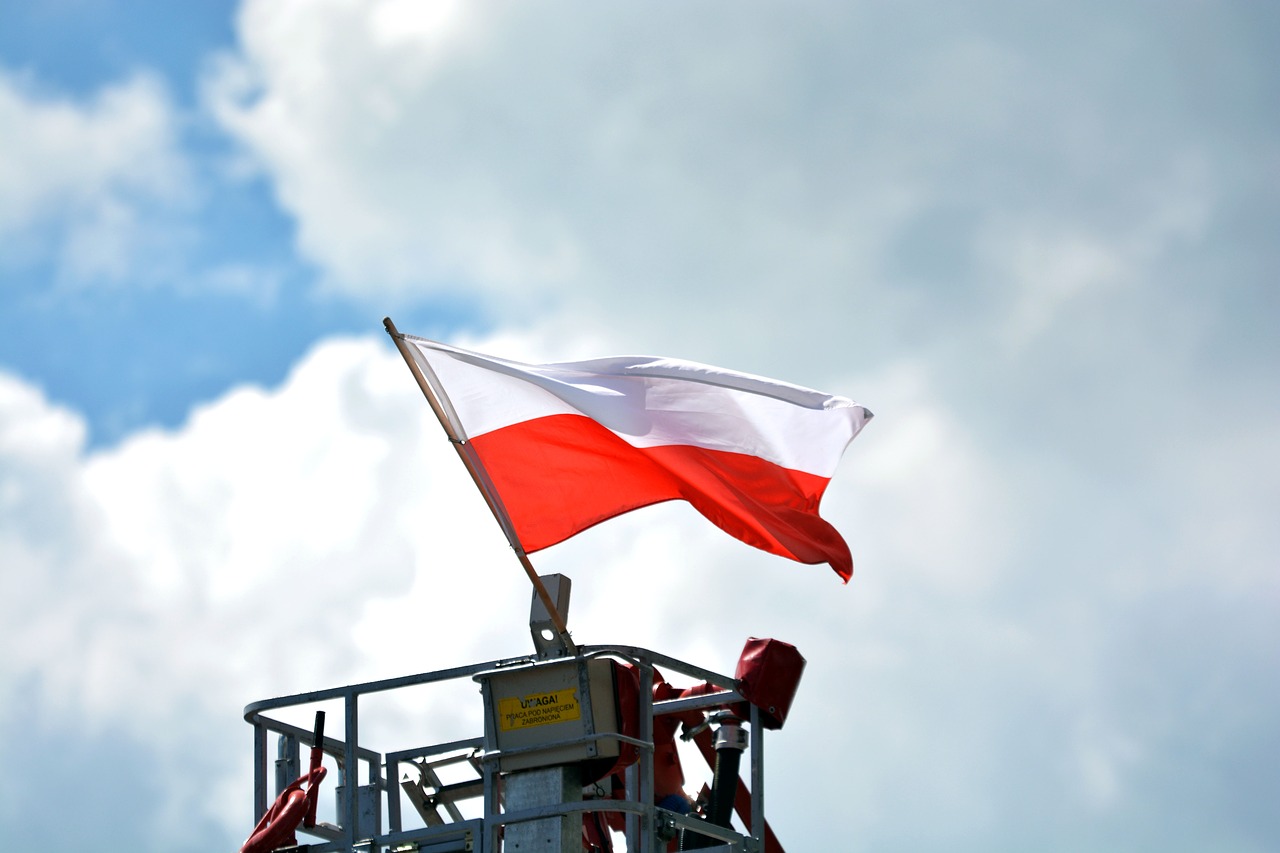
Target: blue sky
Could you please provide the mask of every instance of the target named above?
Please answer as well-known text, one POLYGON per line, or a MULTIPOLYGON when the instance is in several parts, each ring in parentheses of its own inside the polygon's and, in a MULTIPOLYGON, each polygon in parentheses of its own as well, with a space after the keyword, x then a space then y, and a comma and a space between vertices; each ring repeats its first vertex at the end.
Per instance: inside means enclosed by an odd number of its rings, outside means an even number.
MULTIPOLYGON (((201 111, 199 86, 210 56, 234 48, 234 10, 226 4, 74 2, 11 5, 0 41, 6 71, 38 103, 90 105, 106 85, 143 77, 157 85, 156 97, 165 105, 171 140, 182 158, 179 197, 130 198, 131 214, 160 233, 143 241, 136 269, 66 275, 56 245, 69 237, 57 218, 39 223, 26 245, 12 246, 5 263, 7 310, 0 358, 40 384, 55 399, 73 404, 89 418, 91 444, 114 443, 131 431, 148 425, 177 426, 194 403, 211 399, 238 382, 277 383, 312 342, 324 334, 365 332, 379 327, 380 314, 368 304, 314 294, 315 269, 291 250, 294 226, 273 201, 271 184, 260 175, 228 176, 234 146, 201 111), (55 329, 80 341, 96 354, 90 360, 40 343, 55 329)), ((464 299, 444 298, 431 301, 428 308, 456 322, 474 319, 464 299)))
MULTIPOLYGON (((715 363, 852 396, 878 415, 847 453, 823 512, 849 539, 857 567, 853 583, 744 548, 674 504, 633 513, 538 555, 534 564, 575 578, 572 628, 579 641, 637 643, 727 671, 748 633, 793 641, 810 661, 792 718, 771 749, 771 823, 794 850, 1273 850, 1279 846, 1280 646, 1278 391, 1280 227, 1279 15, 1264 3, 869 3, 648 5, 344 2, 57 2, 0 2, 0 611, 0 721, 25 735, 0 746, 16 777, 0 784, 0 829, 7 839, 71 850, 223 850, 249 830, 248 732, 239 708, 258 698, 524 651, 524 580, 380 327, 387 314, 404 330, 531 362, 643 351, 715 363), (73 817, 56 816, 43 792, 79 772, 110 777, 73 817), (452 644, 422 647, 423 625, 452 644), (735 606, 706 614, 710 594, 735 606)), ((446 704, 425 709, 452 726, 478 720, 446 704)), ((424 713, 389 709, 386 730, 424 713)))

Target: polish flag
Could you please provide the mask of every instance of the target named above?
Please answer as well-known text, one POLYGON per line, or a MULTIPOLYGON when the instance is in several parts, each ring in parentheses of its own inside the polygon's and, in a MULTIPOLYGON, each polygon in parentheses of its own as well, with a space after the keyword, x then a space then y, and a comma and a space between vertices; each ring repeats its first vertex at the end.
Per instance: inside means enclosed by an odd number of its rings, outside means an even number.
POLYGON ((685 500, 725 532, 757 548, 804 563, 828 563, 846 583, 852 575, 852 559, 846 541, 818 513, 820 500, 845 448, 871 417, 870 411, 848 399, 773 380, 680 360, 639 356, 532 365, 484 355, 407 335, 401 336, 439 405, 438 413, 464 456, 478 461, 480 485, 517 551, 534 553, 619 514, 664 501, 685 500))

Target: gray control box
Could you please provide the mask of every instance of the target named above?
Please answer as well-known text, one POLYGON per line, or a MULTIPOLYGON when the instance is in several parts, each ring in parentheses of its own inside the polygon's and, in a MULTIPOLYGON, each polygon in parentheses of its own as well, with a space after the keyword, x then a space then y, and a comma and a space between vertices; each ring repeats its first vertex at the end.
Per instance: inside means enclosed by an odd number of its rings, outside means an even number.
POLYGON ((486 709, 500 755, 499 768, 502 772, 566 764, 590 759, 616 757, 619 753, 619 741, 609 738, 593 740, 594 735, 618 733, 619 724, 613 663, 608 660, 561 659, 508 670, 497 670, 474 676, 475 680, 486 686, 486 709))

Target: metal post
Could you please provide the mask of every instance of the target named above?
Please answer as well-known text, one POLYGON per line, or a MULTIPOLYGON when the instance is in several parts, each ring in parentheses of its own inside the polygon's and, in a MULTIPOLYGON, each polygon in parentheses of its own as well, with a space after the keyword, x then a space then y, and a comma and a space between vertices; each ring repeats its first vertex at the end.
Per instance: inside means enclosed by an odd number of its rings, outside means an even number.
MULTIPOLYGON (((496 818, 499 812, 497 785, 497 761, 488 758, 482 762, 484 832, 482 831, 481 853, 496 853, 498 849, 496 818)), ((483 715, 483 742, 486 752, 496 750, 496 734, 494 730, 492 715, 489 711, 492 705, 492 686, 488 680, 481 680, 480 686, 485 713, 483 715)))
POLYGON ((387 803, 388 831, 394 833, 401 831, 401 822, 399 766, 398 761, 388 756, 386 763, 386 776, 387 803))
POLYGON ((345 696, 345 731, 343 781, 344 794, 342 805, 342 819, 345 839, 349 847, 354 847, 357 840, 359 808, 359 782, 357 745, 358 733, 358 715, 357 694, 353 690, 345 696))
POLYGON ((254 820, 256 824, 266 813, 268 808, 268 797, 266 773, 268 732, 266 727, 263 723, 255 721, 254 726, 254 820))
MULTIPOLYGON (((641 816, 632 812, 625 812, 625 831, 626 847, 627 851, 640 850, 640 836, 641 816)), ((634 795, 630 793, 639 790, 640 769, 638 762, 625 769, 625 789, 630 797, 634 795)))
MULTIPOLYGON (((507 773, 504 778, 504 795, 507 813, 579 801, 582 797, 581 773, 577 765, 562 765, 507 773)), ((582 853, 582 816, 580 812, 570 812, 562 815, 506 824, 504 838, 504 853, 582 853)))
POLYGON ((639 739, 649 745, 639 750, 639 789, 629 789, 629 794, 636 797, 647 811, 640 818, 640 853, 655 853, 654 833, 656 829, 653 808, 655 800, 654 790, 653 705, 653 668, 651 663, 645 662, 639 666, 640 679, 639 694, 639 739))
POLYGON ((278 737, 277 750, 277 757, 275 763, 275 793, 278 797, 286 787, 301 776, 300 747, 296 736, 289 734, 282 734, 278 737))
POLYGON ((750 745, 751 757, 751 834, 759 843, 758 850, 764 850, 766 834, 764 816, 764 757, 763 742, 764 730, 760 723, 760 709, 753 703, 750 707, 750 727, 752 736, 750 745))

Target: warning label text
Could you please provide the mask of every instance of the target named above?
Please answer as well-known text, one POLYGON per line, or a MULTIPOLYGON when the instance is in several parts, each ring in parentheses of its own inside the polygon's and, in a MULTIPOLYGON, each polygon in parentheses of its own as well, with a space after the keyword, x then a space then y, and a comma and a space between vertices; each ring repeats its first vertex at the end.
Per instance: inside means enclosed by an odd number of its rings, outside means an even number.
POLYGON ((502 731, 508 731, 580 719, 580 709, 575 689, 564 689, 558 691, 534 694, 522 697, 498 698, 499 726, 502 731))

